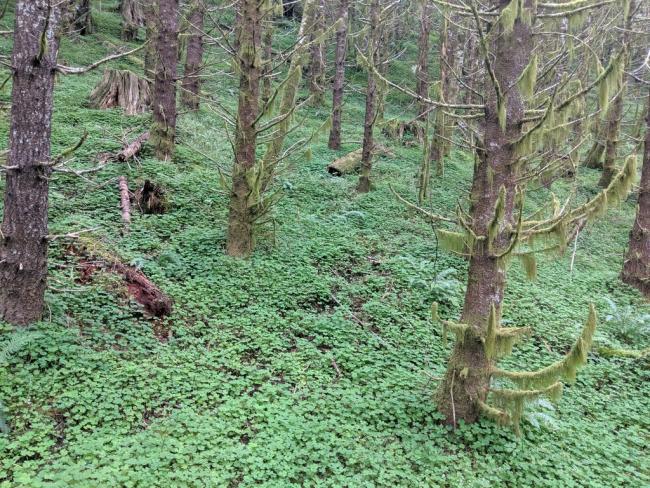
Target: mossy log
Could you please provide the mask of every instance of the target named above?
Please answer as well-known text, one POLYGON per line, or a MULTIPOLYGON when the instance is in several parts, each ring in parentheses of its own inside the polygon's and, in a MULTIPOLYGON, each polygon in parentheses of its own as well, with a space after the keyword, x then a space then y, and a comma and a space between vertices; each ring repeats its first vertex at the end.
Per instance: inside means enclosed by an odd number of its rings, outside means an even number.
POLYGON ((102 79, 90 95, 89 104, 90 108, 104 109, 108 109, 116 107, 122 107, 126 115, 134 115, 148 111, 151 104, 151 96, 150 83, 146 80, 139 77, 133 72, 125 70, 106 69, 102 79))
MULTIPOLYGON (((345 155, 337 159, 328 165, 327 168, 328 173, 337 176, 341 176, 345 174, 353 172, 357 170, 361 167, 362 157, 362 147, 345 155)), ((389 150, 385 146, 379 145, 375 145, 373 149, 373 154, 391 154, 389 150)))

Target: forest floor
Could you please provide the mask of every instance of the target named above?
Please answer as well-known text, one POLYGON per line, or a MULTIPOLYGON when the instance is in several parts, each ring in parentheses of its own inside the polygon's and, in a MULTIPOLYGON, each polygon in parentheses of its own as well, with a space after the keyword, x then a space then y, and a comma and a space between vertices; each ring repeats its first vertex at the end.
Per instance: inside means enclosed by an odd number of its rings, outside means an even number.
MULTIPOLYGON (((380 138, 394 153, 377 159, 373 172, 375 189, 367 195, 355 195, 356 176, 332 177, 324 169, 334 158, 360 146, 363 123, 362 83, 353 76, 344 112, 344 151, 328 151, 325 136, 313 143, 312 158, 295 157, 277 179, 286 194, 274 211, 275 222, 259 240, 259 249, 249 261, 234 260, 224 255, 227 203, 217 167, 230 169, 232 152, 222 124, 209 108, 180 117, 177 157, 173 163, 156 162, 147 148, 136 163, 114 163, 84 179, 57 175, 51 187, 51 235, 95 228, 85 238, 142 270, 175 301, 171 317, 152 320, 129 298, 119 277, 99 271, 87 276, 82 259, 66 239, 55 240, 51 248, 47 314, 17 351, 0 359, 0 396, 12 431, 0 435, 0 487, 77 486, 247 486, 634 487, 650 486, 649 436, 650 388, 647 359, 607 358, 598 348, 642 348, 650 345, 648 310, 639 294, 618 280, 635 206, 633 198, 579 233, 575 255, 541 258, 537 280, 527 281, 519 263, 513 262, 509 271, 503 322, 531 326, 535 331, 504 364, 509 367, 533 369, 557 360, 573 343, 593 301, 600 317, 594 353, 557 405, 538 401, 527 408, 520 436, 488 421, 454 428, 442 425, 433 398, 452 345, 443 343, 440 328, 430 320, 430 305, 436 299, 445 318, 459 317, 467 263, 437 248, 432 228, 394 199, 388 185, 412 199, 421 150, 380 138), (165 215, 134 215, 129 233, 122 234, 117 177, 126 175, 133 191, 146 177, 165 187, 172 208, 165 215)), ((92 167, 96 154, 116 149, 148 128, 149 116, 125 117, 119 112, 86 109, 87 96, 103 74, 99 71, 82 77, 62 77, 56 86, 53 153, 75 144, 85 128, 90 134, 73 167, 92 167)), ((88 64, 119 46, 119 17, 113 12, 96 13, 99 34, 63 43, 62 59, 69 64, 88 64)), ((455 149, 447 162, 444 178, 433 180, 431 208, 452 214, 459 199, 467 195, 473 157, 455 149)), ((579 202, 596 193, 597 172, 580 168, 578 179, 554 182, 552 190, 561 197, 577 185, 579 202)), ((236 99, 236 79, 222 74, 206 83, 205 92, 231 107, 236 99)), ((306 109, 295 138, 317 128, 329 114, 329 107, 306 109)), ((9 87, 1 93, 0 142, 7 144, 9 87)), ((549 189, 532 187, 527 196, 532 209, 551 199, 549 189)), ((387 116, 412 109, 398 96, 389 103, 387 116)), ((0 324, 0 345, 10 340, 13 328, 0 324)), ((112 66, 140 70, 133 60, 125 59, 112 66)), ((212 66, 229 69, 211 54, 212 66)))

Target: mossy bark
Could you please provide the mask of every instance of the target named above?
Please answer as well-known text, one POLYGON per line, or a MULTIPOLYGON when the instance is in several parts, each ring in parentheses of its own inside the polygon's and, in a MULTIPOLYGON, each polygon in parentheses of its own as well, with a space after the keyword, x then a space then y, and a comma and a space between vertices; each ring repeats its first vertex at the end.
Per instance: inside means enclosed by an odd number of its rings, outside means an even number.
POLYGON ((16 5, 12 65, 12 98, 3 218, 1 230, 0 261, 0 318, 15 325, 27 325, 40 319, 43 311, 47 277, 48 223, 48 190, 51 167, 47 164, 51 159, 50 149, 54 86, 59 44, 58 35, 69 6, 65 1, 53 6, 46 0, 19 0, 16 5))
POLYGON ((616 163, 617 161, 617 152, 620 134, 620 130, 623 107, 623 90, 615 98, 611 104, 608 111, 607 116, 605 133, 606 137, 604 152, 603 170, 598 184, 601 188, 607 188, 618 171, 616 163))
POLYGON ((621 275, 622 281, 640 290, 646 297, 650 299, 650 89, 648 95, 648 105, 646 117, 646 132, 645 136, 643 162, 636 216, 629 238, 629 245, 621 275))
MULTIPOLYGON (((362 193, 366 193, 370 191, 371 187, 370 177, 372 166, 372 155, 374 143, 374 127, 377 115, 377 101, 378 89, 375 77, 369 71, 366 92, 364 132, 361 168, 361 172, 357 186, 357 192, 362 193)), ((375 64, 378 58, 378 50, 380 30, 380 0, 372 0, 370 6, 370 30, 368 40, 368 61, 375 64)))
POLYGON ((201 72, 203 61, 204 46, 203 37, 203 30, 205 11, 206 8, 204 0, 193 0, 190 6, 190 10, 188 15, 189 31, 189 37, 187 41, 186 56, 181 98, 183 105, 191 110, 198 110, 200 104, 201 72))
POLYGON ((316 9, 312 34, 312 38, 313 42, 311 48, 310 74, 309 81, 309 88, 312 106, 319 106, 324 103, 325 77, 325 73, 326 65, 325 61, 324 40, 317 40, 323 33, 325 29, 325 7, 324 0, 318 0, 316 9))
MULTIPOLYGON (((432 5, 428 0, 420 0, 420 14, 418 48, 418 58, 416 70, 416 93, 421 97, 428 98, 429 93, 429 47, 430 33, 432 25, 431 19, 432 5)), ((423 120, 429 108, 428 104, 420 100, 418 103, 418 119, 423 120)))
POLYGON ((339 150, 341 147, 341 135, 342 113, 345 78, 345 64, 347 51, 348 13, 349 7, 348 0, 340 0, 338 16, 341 22, 338 28, 336 36, 335 75, 333 84, 332 107, 332 125, 329 136, 328 147, 334 150, 339 150))
POLYGON ((261 20, 260 3, 256 0, 241 0, 239 8, 237 32, 238 36, 238 57, 240 80, 237 123, 235 141, 235 159, 233 167, 226 251, 228 255, 239 258, 248 256, 254 251, 254 234, 252 209, 250 205, 255 183, 252 176, 256 161, 257 133, 255 124, 259 113, 259 99, 261 68, 260 64, 261 38, 261 20))
POLYGON ((502 88, 506 112, 505 128, 501 129, 495 85, 486 80, 486 105, 483 135, 484 149, 479 150, 472 184, 470 213, 472 231, 485 239, 475 241, 469 260, 468 281, 460 323, 468 325, 465 336, 456 342, 446 373, 437 393, 437 405, 450 425, 459 421, 474 422, 479 418, 479 403, 485 401, 489 388, 493 361, 486 354, 482 340, 486 335, 491 307, 500 315, 506 279, 504 261, 499 257, 498 251, 506 248, 511 238, 517 177, 514 149, 509 142, 521 136, 525 106, 516 82, 529 62, 533 47, 532 28, 518 18, 511 33, 494 36, 489 50, 495 77, 502 88), (500 192, 504 192, 503 211, 497 211, 500 192), (495 221, 499 222, 494 235, 489 237, 495 221))
POLYGON ((153 93, 153 124, 151 132, 151 141, 157 158, 161 160, 172 160, 174 152, 177 114, 176 105, 176 92, 178 52, 179 8, 178 0, 158 0, 156 12, 156 45, 157 57, 153 93))

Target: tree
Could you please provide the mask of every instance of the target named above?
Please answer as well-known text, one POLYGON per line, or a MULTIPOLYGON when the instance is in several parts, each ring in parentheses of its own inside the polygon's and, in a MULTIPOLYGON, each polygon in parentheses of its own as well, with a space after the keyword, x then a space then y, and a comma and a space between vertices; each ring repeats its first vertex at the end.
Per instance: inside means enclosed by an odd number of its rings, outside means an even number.
POLYGON ((192 110, 198 110, 200 101, 201 71, 203 60, 204 43, 203 42, 203 30, 204 18, 206 6, 203 0, 192 0, 187 18, 189 23, 189 37, 187 41, 186 57, 184 75, 182 86, 182 101, 185 106, 192 110))
POLYGON ((649 89, 646 117, 646 129, 644 145, 643 162, 636 216, 633 226, 630 233, 629 244, 621 276, 622 281, 640 290, 646 297, 650 297, 650 91, 649 89))
POLYGON ((42 314, 47 275, 48 227, 48 179, 52 171, 50 164, 50 146, 53 93, 59 45, 59 33, 67 14, 68 4, 60 2, 53 7, 48 0, 19 0, 16 5, 13 56, 11 127, 9 139, 9 154, 6 169, 6 180, 0 254, 0 315, 6 321, 22 326, 39 320, 42 314))
MULTIPOLYGON (((436 235, 441 246, 466 258, 469 262, 467 287, 461 316, 458 322, 442 320, 444 337, 449 330, 455 334, 456 341, 437 394, 437 405, 449 424, 475 421, 482 415, 517 426, 525 403, 541 396, 557 399, 562 390, 562 381, 573 381, 578 367, 586 361, 596 324, 595 312, 592 306, 582 333, 567 355, 545 368, 535 371, 511 371, 498 368, 498 360, 510 353, 514 344, 531 332, 527 327, 501 327, 501 318, 508 263, 518 257, 530 278, 536 275, 535 255, 540 252, 562 252, 578 230, 628 193, 635 177, 635 158, 631 156, 606 189, 584 204, 573 208, 568 204, 552 203, 546 217, 544 207, 530 219, 524 218, 524 192, 527 184, 549 170, 562 170, 565 157, 549 162, 544 157, 546 149, 564 140, 567 127, 580 118, 585 96, 597 88, 602 98, 608 99, 619 90, 622 70, 622 53, 617 53, 605 68, 598 63, 595 79, 586 87, 572 80, 567 65, 559 87, 546 69, 538 74, 538 64, 547 52, 537 45, 532 23, 554 18, 581 15, 584 9, 570 4, 540 4, 530 1, 512 0, 507 3, 496 3, 479 11, 475 2, 455 8, 466 18, 473 19, 473 25, 464 27, 476 35, 485 83, 482 104, 458 104, 433 100, 424 101, 465 121, 480 120, 466 131, 472 137, 464 145, 474 148, 476 157, 468 210, 459 204, 456 219, 435 214, 409 203, 429 220, 438 223, 456 223, 456 230, 436 226, 436 235), (495 378, 509 386, 496 387, 495 378)), ((384 79, 387 84, 422 99, 416 94, 384 79)), ((439 320, 437 308, 434 304, 434 319, 439 320)), ((589 4, 588 8, 599 8, 598 4, 589 4)))
POLYGON ((429 42, 431 27, 431 17, 432 5, 429 0, 420 0, 419 4, 420 10, 420 25, 418 45, 418 58, 416 70, 416 92, 421 98, 418 105, 418 118, 422 120, 429 108, 423 100, 428 98, 429 84, 429 42))
POLYGON ((176 93, 178 50, 179 17, 178 0, 157 0, 155 16, 156 22, 155 43, 157 55, 155 70, 154 86, 152 95, 153 103, 153 124, 151 132, 151 142, 154 147, 156 157, 161 160, 171 160, 174 152, 177 113, 176 106, 176 93))
POLYGON ((324 0, 319 0, 316 11, 311 37, 312 41, 311 46, 311 55, 309 85, 312 105, 317 106, 322 105, 324 101, 323 96, 324 95, 325 73, 326 67, 325 58, 323 36, 325 29, 325 7, 324 0))
POLYGON ((92 34, 94 31, 94 26, 92 17, 90 0, 79 0, 76 6, 75 18, 73 26, 75 31, 83 36, 92 34))
POLYGON ((121 0, 120 7, 120 12, 122 16, 122 39, 126 41, 133 41, 137 39, 139 28, 144 24, 144 16, 140 0, 121 0))
POLYGON ((330 149, 339 150, 341 146, 341 124, 345 77, 345 66, 347 50, 348 13, 349 9, 348 0, 340 0, 338 13, 339 21, 339 26, 337 30, 336 37, 335 74, 333 85, 332 108, 332 127, 330 132, 328 145, 330 149))
MULTIPOLYGON (((371 188, 370 175, 372 167, 372 154, 374 143, 373 137, 374 127, 377 115, 377 98, 378 92, 377 81, 369 69, 366 91, 363 146, 362 154, 361 171, 357 187, 358 193, 365 193, 369 192, 371 188)), ((369 11, 369 31, 367 45, 367 58, 368 62, 373 67, 377 66, 379 51, 380 27, 380 0, 371 0, 369 11)))

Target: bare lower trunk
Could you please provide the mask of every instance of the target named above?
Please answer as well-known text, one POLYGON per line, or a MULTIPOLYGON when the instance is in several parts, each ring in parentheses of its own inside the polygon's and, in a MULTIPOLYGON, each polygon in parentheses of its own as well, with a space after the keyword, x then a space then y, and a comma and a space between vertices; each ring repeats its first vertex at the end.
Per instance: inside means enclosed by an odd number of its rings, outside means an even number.
POLYGON ((91 10, 90 0, 80 0, 77 4, 75 11, 73 26, 74 31, 83 36, 92 34, 94 31, 94 27, 91 10))
POLYGON ((182 100, 184 105, 191 110, 198 110, 200 105, 201 71, 203 60, 204 45, 203 40, 203 29, 205 10, 205 5, 203 0, 194 0, 191 6, 191 10, 188 16, 189 28, 189 37, 187 43, 187 50, 184 77, 182 85, 182 100))
POLYGON ((59 44, 57 36, 67 3, 52 7, 48 0, 19 0, 15 8, 14 42, 12 64, 14 68, 13 77, 11 120, 4 201, 4 213, 2 225, 2 244, 0 248, 0 318, 14 324, 24 325, 40 320, 43 311, 47 274, 48 226, 48 178, 52 171, 47 164, 50 160, 50 143, 54 80, 59 44), (42 33, 45 32, 46 50, 41 44, 42 33))
POLYGON ((332 127, 330 132, 328 145, 330 149, 339 150, 341 146, 341 134, 342 112, 345 78, 345 69, 348 20, 348 0, 340 0, 339 13, 340 24, 336 36, 336 45, 335 74, 333 86, 332 119, 332 127))
MULTIPOLYGON (((372 166, 373 137, 374 127, 377 115, 377 84, 374 76, 369 70, 367 83, 364 128, 364 133, 362 154, 361 171, 357 187, 358 193, 365 193, 369 192, 371 188, 370 177, 372 166)), ((379 0, 372 0, 370 7, 370 29, 368 47, 368 61, 376 65, 378 54, 380 9, 379 0)))
POLYGON ((630 233, 629 246, 621 275, 622 281, 640 290, 646 297, 650 298, 650 90, 649 92, 646 119, 646 130, 642 172, 636 217, 633 227, 630 233))
POLYGON ((235 158, 232 177, 232 189, 228 225, 227 254, 234 257, 247 257, 254 251, 253 219, 251 213, 252 178, 246 178, 255 165, 256 159, 257 133, 255 123, 259 113, 259 89, 261 72, 259 64, 259 56, 261 48, 261 22, 260 3, 256 0, 242 0, 239 7, 238 46, 239 44, 238 58, 240 77, 240 82, 235 147, 235 158))
POLYGON ((145 46, 144 59, 144 71, 145 77, 151 81, 155 79, 156 61, 157 56, 156 49, 157 25, 155 3, 158 0, 143 0, 143 12, 144 22, 146 29, 146 37, 147 45, 145 46))
POLYGON ((178 10, 178 0, 158 0, 156 43, 157 59, 153 95, 153 126, 151 132, 151 140, 157 158, 161 160, 171 160, 174 152, 176 124, 176 91, 178 48, 179 15, 178 10))
POLYGON ((470 326, 464 338, 456 342, 444 379, 440 385, 437 396, 438 408, 445 415, 447 423, 454 424, 461 420, 472 423, 479 418, 479 401, 485 401, 489 389, 492 361, 487 357, 481 337, 485 337, 489 315, 492 305, 500 317, 505 284, 505 265, 498 255, 510 242, 517 177, 513 149, 509 141, 516 140, 522 133, 521 121, 524 116, 524 104, 516 82, 530 60, 533 44, 531 27, 517 19, 512 34, 495 36, 492 47, 494 73, 501 87, 509 87, 503 91, 506 107, 506 124, 504 130, 500 127, 494 86, 488 80, 486 90, 490 95, 487 101, 484 131, 485 150, 478 151, 480 161, 476 166, 472 185, 470 210, 473 233, 486 239, 474 242, 469 261, 468 281, 462 315, 459 322, 470 326), (504 211, 496 231, 491 239, 489 230, 495 220, 497 202, 504 191, 504 211))
MULTIPOLYGON (((421 10, 419 38, 418 43, 418 59, 416 71, 416 91, 417 95, 423 98, 428 98, 429 82, 429 42, 431 26, 431 3, 425 0, 420 5, 421 10)), ((427 103, 420 100, 418 103, 418 118, 422 119, 429 108, 427 103)))

